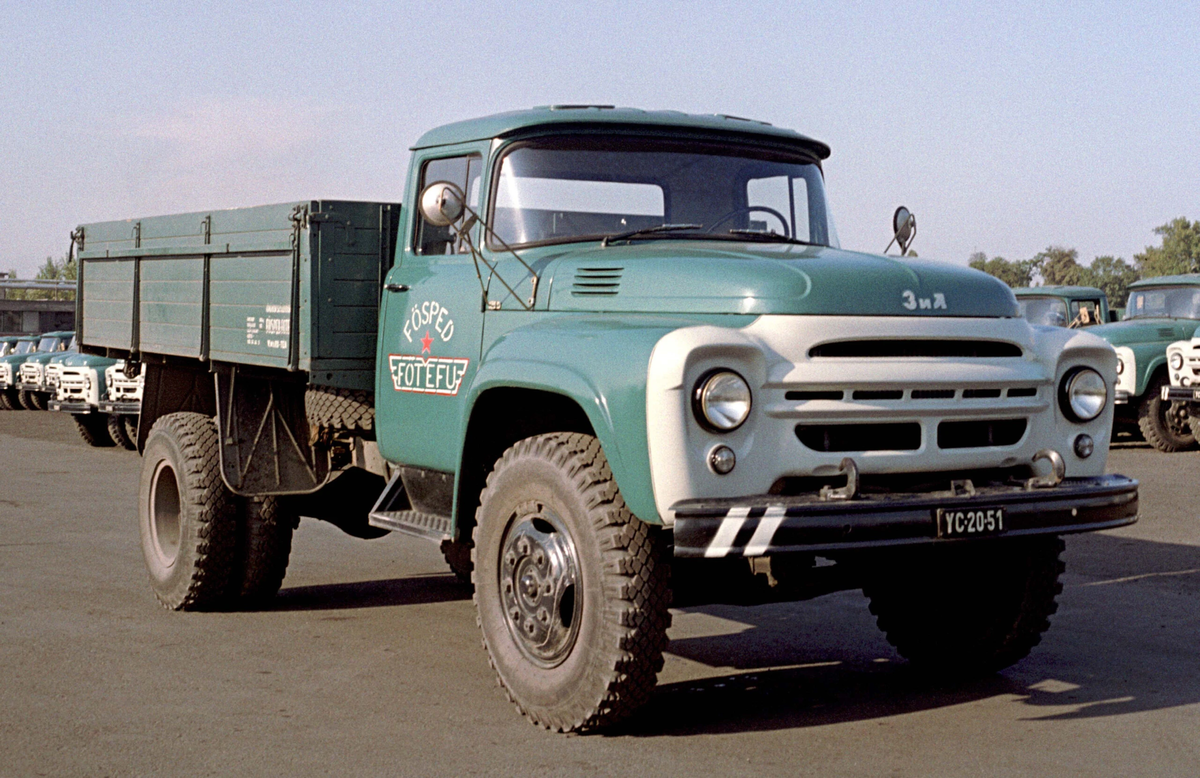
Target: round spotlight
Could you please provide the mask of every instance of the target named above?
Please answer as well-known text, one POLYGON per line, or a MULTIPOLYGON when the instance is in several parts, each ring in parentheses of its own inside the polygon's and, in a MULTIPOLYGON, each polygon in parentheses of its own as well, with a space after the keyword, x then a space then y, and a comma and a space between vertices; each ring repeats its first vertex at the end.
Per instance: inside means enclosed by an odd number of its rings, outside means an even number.
POLYGON ((1183 367, 1184 359, 1181 352, 1175 352, 1169 355, 1169 363, 1172 370, 1179 370, 1183 367))
POLYGON ((1094 451, 1094 440, 1089 434, 1080 434, 1075 439, 1073 446, 1075 454, 1081 459, 1085 459, 1091 456, 1094 451))
POLYGON ((733 450, 727 446, 723 445, 715 446, 709 453, 708 458, 708 464, 711 470, 716 473, 722 475, 727 474, 733 470, 736 464, 736 456, 733 450))
POLYGON ((1060 408, 1069 419, 1078 422, 1086 422, 1095 419, 1104 409, 1107 399, 1107 386, 1102 376, 1095 370, 1085 367, 1077 367, 1068 372, 1064 377, 1059 392, 1060 408))

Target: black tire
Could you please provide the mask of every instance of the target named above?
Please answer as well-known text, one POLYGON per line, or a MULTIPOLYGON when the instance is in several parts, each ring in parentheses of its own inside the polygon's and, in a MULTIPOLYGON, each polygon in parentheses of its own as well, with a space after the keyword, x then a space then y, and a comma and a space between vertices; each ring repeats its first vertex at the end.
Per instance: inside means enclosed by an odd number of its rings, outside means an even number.
POLYGON ((240 573, 231 580, 230 599, 242 606, 259 606, 273 598, 281 587, 289 561, 293 532, 298 522, 298 516, 288 514, 283 508, 283 502, 272 496, 255 498, 236 498, 239 514, 239 539, 235 569, 240 573))
POLYGON ((21 407, 26 410, 39 410, 36 405, 33 396, 34 393, 24 390, 18 390, 18 399, 21 407))
POLYGON ((154 594, 165 607, 176 610, 205 610, 225 606, 235 573, 238 543, 236 502, 221 480, 216 425, 210 417, 196 413, 173 413, 158 418, 150 432, 143 456, 139 492, 139 523, 143 553, 154 594))
POLYGON ((1059 556, 1065 547, 1061 538, 1054 536, 954 544, 914 551, 892 552, 896 559, 870 570, 864 592, 870 599, 870 609, 890 643, 915 666, 933 674, 955 678, 996 672, 1024 658, 1041 638, 1057 608, 1056 597, 1063 590, 1059 578, 1065 567, 1059 556))
POLYGON ((114 445, 114 441, 109 433, 108 418, 105 414, 72 414, 81 438, 91 447, 110 447, 114 445))
POLYGON ((327 429, 374 434, 374 413, 373 394, 367 391, 317 386, 308 388, 305 393, 306 416, 310 426, 320 429, 327 429))
POLYGON ((1177 452, 1193 447, 1196 439, 1188 423, 1187 404, 1161 400, 1161 388, 1170 382, 1165 372, 1160 372, 1152 378, 1137 412, 1138 424, 1144 439, 1158 450, 1167 453, 1177 452))
POLYGON ((112 441, 117 445, 127 450, 134 450, 137 446, 129 437, 126 431, 120 415, 116 414, 107 414, 107 432, 112 441))
POLYGON ((440 544, 440 549, 447 564, 458 580, 463 583, 468 584, 472 583, 472 573, 474 568, 472 560, 473 545, 469 542, 461 542, 446 540, 440 544))
POLYGON ((30 399, 36 410, 43 411, 48 411, 51 394, 42 392, 30 392, 30 399))
POLYGON ((12 390, 0 390, 0 410, 15 410, 20 409, 19 402, 12 393, 12 390))
POLYGON ((484 645, 501 686, 526 717, 548 730, 571 731, 607 727, 627 717, 648 700, 662 665, 670 618, 669 568, 664 534, 633 516, 625 505, 597 439, 577 433, 553 433, 524 439, 507 450, 489 474, 477 513, 473 552, 475 600, 484 645), (564 559, 573 559, 575 577, 562 574, 571 567, 564 559))
POLYGON ((133 449, 136 449, 138 435, 139 415, 123 415, 122 420, 127 437, 133 442, 133 449))

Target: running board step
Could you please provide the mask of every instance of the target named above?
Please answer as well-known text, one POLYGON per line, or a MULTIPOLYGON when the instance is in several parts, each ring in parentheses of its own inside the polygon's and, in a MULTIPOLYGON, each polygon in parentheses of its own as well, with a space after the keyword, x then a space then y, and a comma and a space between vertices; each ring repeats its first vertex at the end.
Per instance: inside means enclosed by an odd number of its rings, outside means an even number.
POLYGON ((413 510, 405 492, 399 470, 385 488, 369 514, 368 523, 373 527, 395 531, 437 542, 451 539, 452 521, 450 517, 437 515, 413 510))
POLYGON ((451 539, 451 518, 409 510, 400 511, 372 512, 369 516, 369 524, 374 527, 396 531, 438 542, 451 539))

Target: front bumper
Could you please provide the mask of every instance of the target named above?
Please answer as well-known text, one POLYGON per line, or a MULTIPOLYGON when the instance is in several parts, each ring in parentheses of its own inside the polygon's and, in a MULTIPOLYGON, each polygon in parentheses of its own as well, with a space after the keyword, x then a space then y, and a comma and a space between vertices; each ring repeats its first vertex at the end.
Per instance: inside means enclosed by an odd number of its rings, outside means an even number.
POLYGON ((1114 395, 1114 405, 1128 404, 1132 397, 1130 392, 1122 390, 1115 390, 1114 395))
POLYGON ((1164 386, 1161 389, 1161 399, 1164 401, 1175 401, 1200 402, 1200 387, 1164 386))
POLYGON ((66 412, 74 414, 86 414, 96 412, 97 409, 85 402, 67 402, 56 400, 51 400, 48 405, 50 411, 57 411, 66 412))
POLYGON ((815 496, 784 497, 768 495, 716 500, 688 500, 675 504, 674 553, 675 557, 708 558, 836 551, 901 545, 956 542, 960 539, 938 538, 936 519, 937 509, 972 509, 1004 507, 1008 529, 1001 535, 982 536, 981 541, 997 537, 1063 534, 1106 529, 1135 523, 1138 512, 1138 481, 1119 475, 1106 475, 1097 477, 1065 479, 1056 487, 1029 489, 1019 485, 978 487, 974 495, 952 495, 948 492, 870 495, 850 500, 821 500, 815 496))
POLYGON ((136 415, 140 414, 140 401, 103 401, 99 403, 99 410, 104 413, 124 415, 136 415))
POLYGON ((18 382, 15 386, 15 388, 22 391, 43 393, 49 391, 49 389, 42 385, 34 383, 18 382))

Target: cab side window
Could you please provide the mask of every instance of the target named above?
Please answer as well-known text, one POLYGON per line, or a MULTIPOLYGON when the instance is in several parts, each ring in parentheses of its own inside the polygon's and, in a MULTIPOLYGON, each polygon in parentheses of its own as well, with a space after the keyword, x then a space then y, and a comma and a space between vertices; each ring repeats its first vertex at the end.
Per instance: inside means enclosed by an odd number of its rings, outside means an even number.
MULTIPOLYGON (((441 181, 454 183, 466 193, 468 205, 478 212, 482 158, 478 153, 462 156, 431 160, 423 165, 418 192, 418 196, 430 184, 441 181)), ((417 214, 418 224, 415 251, 422 255, 441 255, 467 252, 467 248, 458 241, 450 227, 436 227, 426 222, 417 214)))

